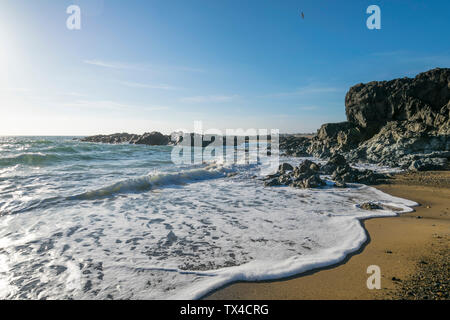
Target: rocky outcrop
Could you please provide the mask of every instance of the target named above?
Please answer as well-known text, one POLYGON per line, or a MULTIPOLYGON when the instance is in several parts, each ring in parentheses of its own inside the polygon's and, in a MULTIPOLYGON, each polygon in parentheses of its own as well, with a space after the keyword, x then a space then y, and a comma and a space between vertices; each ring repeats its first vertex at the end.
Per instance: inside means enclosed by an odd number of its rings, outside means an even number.
POLYGON ((158 132, 153 132, 151 133, 146 133, 142 135, 124 133, 120 133, 109 135, 99 135, 82 138, 81 141, 86 142, 100 143, 117 144, 122 144, 126 143, 131 144, 136 144, 153 145, 151 146, 160 145, 167 145, 171 143, 171 138, 158 132))
POLYGON ((155 146, 168 145, 170 141, 170 136, 168 136, 164 135, 159 132, 152 132, 150 133, 145 133, 141 136, 136 137, 136 138, 131 140, 129 144, 146 145, 155 146))
POLYGON ((365 132, 358 126, 350 122, 343 122, 341 123, 331 123, 322 125, 318 132, 317 136, 313 138, 307 152, 319 158, 327 158, 337 152, 345 152, 351 150, 359 144, 365 138, 365 132))
POLYGON ((450 96, 450 69, 441 69, 437 68, 420 74, 413 78, 405 78, 388 81, 372 82, 365 84, 359 84, 351 88, 346 96, 346 114, 349 121, 363 128, 377 131, 388 122, 393 121, 416 121, 424 124, 430 127, 439 128, 446 123, 448 131, 448 116, 450 96))
POLYGON ((450 153, 450 69, 441 69, 437 68, 420 74, 413 78, 405 78, 388 81, 372 82, 365 84, 359 84, 351 88, 346 96, 346 108, 347 122, 323 125, 319 130, 317 136, 312 140, 307 152, 318 157, 327 158, 337 153, 343 153, 348 160, 356 162, 370 162, 395 167, 414 170, 427 170, 448 169, 450 153))
POLYGON ((307 137, 294 135, 280 135, 279 140, 279 144, 280 150, 282 150, 286 156, 305 157, 310 155, 307 151, 311 144, 311 139, 307 137))
POLYGON ((130 141, 139 137, 138 135, 125 133, 115 133, 117 134, 107 135, 98 135, 82 138, 81 141, 86 142, 104 143, 113 144, 129 143, 130 141))
POLYGON ((294 167, 287 163, 281 164, 278 172, 272 175, 265 177, 265 186, 289 186, 297 188, 315 188, 320 187, 325 185, 325 183, 320 177, 319 166, 312 162, 307 160, 299 166, 294 168, 294 167))
POLYGON ((341 188, 347 187, 347 183, 353 183, 370 184, 372 185, 386 182, 387 176, 370 170, 359 170, 351 167, 342 155, 336 154, 326 164, 322 166, 309 160, 303 161, 299 166, 295 167, 287 163, 280 164, 278 171, 274 174, 264 177, 265 186, 269 187, 276 186, 288 186, 296 188, 318 188, 326 185, 326 183, 320 176, 328 176, 334 182, 334 186, 341 188))

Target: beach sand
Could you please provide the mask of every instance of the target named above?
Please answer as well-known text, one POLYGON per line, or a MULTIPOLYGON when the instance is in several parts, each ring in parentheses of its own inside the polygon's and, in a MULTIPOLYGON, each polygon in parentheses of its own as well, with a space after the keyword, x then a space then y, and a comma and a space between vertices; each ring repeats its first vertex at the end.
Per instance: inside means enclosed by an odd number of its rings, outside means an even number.
POLYGON ((418 202, 420 206, 415 208, 414 212, 395 217, 370 219, 363 222, 369 236, 369 241, 356 253, 348 257, 343 263, 283 280, 253 283, 236 283, 217 290, 204 298, 207 299, 253 300, 291 299, 296 300, 327 299, 449 299, 449 273, 450 193, 450 171, 398 174, 390 183, 375 187, 389 194, 418 202), (369 290, 366 284, 368 277, 367 268, 372 265, 378 265, 381 270, 381 289, 369 290))

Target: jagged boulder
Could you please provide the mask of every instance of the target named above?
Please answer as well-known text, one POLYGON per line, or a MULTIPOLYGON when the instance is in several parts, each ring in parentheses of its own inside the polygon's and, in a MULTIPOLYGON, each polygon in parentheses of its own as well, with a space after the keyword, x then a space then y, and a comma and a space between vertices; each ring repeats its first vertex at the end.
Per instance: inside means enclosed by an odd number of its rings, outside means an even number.
POLYGON ((312 139, 310 145, 307 150, 308 153, 321 158, 328 157, 337 152, 343 152, 348 151, 356 147, 360 142, 364 140, 365 133, 361 128, 350 122, 343 122, 339 123, 330 123, 322 125, 318 131, 317 136, 312 139))
POLYGON ((143 135, 136 138, 130 141, 130 144, 140 144, 154 146, 168 145, 170 141, 170 137, 166 135, 164 135, 159 132, 153 132, 149 133, 144 133, 143 135))

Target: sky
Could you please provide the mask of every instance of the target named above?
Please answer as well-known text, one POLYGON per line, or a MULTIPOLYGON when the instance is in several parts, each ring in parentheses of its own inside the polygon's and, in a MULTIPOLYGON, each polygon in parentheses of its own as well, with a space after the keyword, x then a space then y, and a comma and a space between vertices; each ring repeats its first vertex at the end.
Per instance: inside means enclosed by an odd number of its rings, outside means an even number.
POLYGON ((345 121, 345 95, 349 88, 358 83, 414 76, 418 73, 437 67, 450 67, 450 0, 391 0, 387 1, 343 0, 127 0, 0 0, 0 135, 75 135, 108 134, 117 132, 142 133, 156 130, 167 134, 178 129, 192 130, 196 121, 202 121, 204 129, 279 129, 282 133, 315 132, 323 123, 345 121), (72 4, 81 8, 81 30, 69 30, 65 24, 69 16, 65 11, 72 4), (370 15, 365 12, 370 5, 378 5, 381 10, 381 30, 368 30, 366 22, 370 15))

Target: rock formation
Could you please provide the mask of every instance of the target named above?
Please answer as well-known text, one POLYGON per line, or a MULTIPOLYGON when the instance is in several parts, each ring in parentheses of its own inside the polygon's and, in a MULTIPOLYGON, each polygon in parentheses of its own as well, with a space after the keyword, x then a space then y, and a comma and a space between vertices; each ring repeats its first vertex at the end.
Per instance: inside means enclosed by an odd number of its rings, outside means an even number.
POLYGON ((437 68, 420 74, 413 78, 405 78, 388 81, 371 82, 366 84, 359 84, 351 88, 346 96, 346 108, 347 122, 323 125, 319 130, 317 136, 313 138, 307 152, 317 157, 327 158, 337 153, 343 153, 348 160, 355 162, 370 162, 395 167, 414 170, 424 170, 447 169, 450 156, 450 69, 441 69, 437 68))
POLYGON ((86 142, 102 143, 115 144, 121 144, 125 143, 132 144, 159 145, 167 145, 171 143, 171 137, 162 134, 158 132, 153 132, 149 133, 145 133, 142 135, 123 133, 118 133, 110 135, 99 135, 82 138, 81 141, 86 142))
POLYGON ((170 141, 170 136, 168 136, 164 135, 159 132, 152 132, 150 133, 145 133, 141 136, 139 136, 135 138, 130 141, 130 144, 141 144, 153 146, 168 145, 170 141))
POLYGON ((330 176, 335 186, 340 188, 347 187, 347 183, 377 184, 385 182, 388 176, 369 170, 359 170, 351 167, 342 155, 334 155, 326 164, 322 166, 309 160, 303 161, 298 167, 294 167, 287 163, 280 164, 278 171, 274 174, 264 177, 265 186, 289 186, 297 188, 318 188, 326 185, 325 181, 320 176, 330 176))

